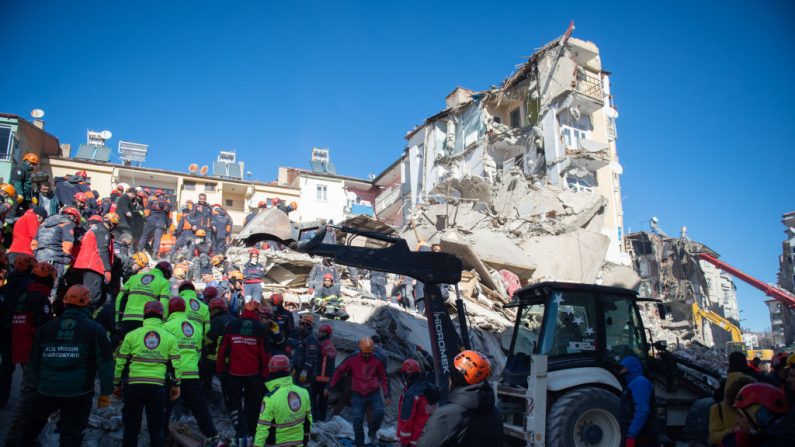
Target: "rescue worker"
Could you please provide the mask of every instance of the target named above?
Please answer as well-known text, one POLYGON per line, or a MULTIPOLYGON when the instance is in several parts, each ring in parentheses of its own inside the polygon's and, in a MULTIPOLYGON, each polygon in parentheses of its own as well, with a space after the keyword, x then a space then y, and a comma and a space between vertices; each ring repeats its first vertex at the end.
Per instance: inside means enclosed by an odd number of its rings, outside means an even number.
POLYGON ((387 296, 386 291, 386 286, 387 282, 386 273, 378 271, 370 271, 370 291, 374 298, 386 301, 387 296))
POLYGON ((118 198, 116 205, 116 212, 119 216, 119 223, 114 234, 118 239, 124 234, 129 234, 132 238, 133 234, 134 217, 133 213, 137 212, 136 198, 135 189, 129 188, 118 198))
POLYGON ((206 198, 206 194, 199 194, 199 198, 192 210, 192 214, 194 218, 194 224, 193 228, 194 232, 202 228, 206 232, 211 230, 211 216, 212 218, 211 208, 207 203, 206 198))
POLYGON ((87 195, 83 192, 78 192, 74 194, 72 203, 75 208, 79 211, 83 220, 88 220, 93 214, 87 203, 88 199, 87 195))
POLYGON ((32 256, 22 254, 16 257, 14 264, 14 270, 8 274, 5 285, 2 290, 2 314, 0 320, 2 333, 0 357, 0 408, 5 407, 9 398, 13 374, 15 367, 13 360, 13 343, 12 334, 13 318, 17 308, 17 304, 20 299, 27 291, 32 280, 31 272, 36 263, 32 256))
POLYGON ((139 273, 132 277, 125 283, 116 299, 116 315, 117 331, 120 338, 131 331, 142 326, 144 322, 144 307, 151 301, 156 301, 167 304, 170 297, 170 285, 169 281, 172 271, 171 265, 166 261, 161 261, 150 271, 139 273))
POLYGON ((61 212, 45 219, 39 227, 35 238, 30 244, 37 262, 46 262, 51 264, 56 268, 59 280, 63 275, 67 266, 71 265, 73 248, 75 240, 74 229, 79 223, 81 218, 79 210, 68 206, 63 208, 61 212))
POLYGON ((207 231, 201 228, 195 231, 195 236, 188 249, 187 261, 193 261, 197 257, 203 256, 208 257, 207 264, 210 265, 209 260, 209 256, 212 250, 211 242, 207 236, 207 231))
POLYGON ((202 339, 209 330, 210 320, 210 312, 207 304, 199 299, 196 292, 194 284, 189 281, 183 281, 178 288, 178 295, 186 301, 187 305, 187 309, 186 316, 190 321, 195 323, 202 339))
POLYGON ((734 400, 734 407, 737 411, 737 417, 734 431, 726 435, 721 445, 728 447, 744 447, 748 446, 761 447, 790 447, 795 437, 795 411, 790 408, 783 390, 767 383, 753 383, 742 388, 734 400))
MULTIPOLYGON (((199 365, 203 337, 200 325, 188 319, 186 312, 186 302, 182 297, 176 296, 169 299, 168 310, 168 318, 163 327, 174 336, 177 342, 180 357, 178 361, 182 374, 180 385, 180 399, 190 410, 195 419, 199 429, 210 442, 204 445, 217 445, 220 440, 205 399, 200 380, 199 365)), ((176 401, 168 401, 165 420, 167 426, 171 418, 171 414, 176 401)))
POLYGON ((271 301, 274 321, 278 324, 282 333, 288 338, 292 336, 294 328, 294 320, 292 312, 288 310, 284 307, 284 296, 280 293, 273 293, 271 296, 271 301))
POLYGON ((266 335, 266 349, 271 355, 284 353, 286 338, 285 334, 281 330, 280 326, 273 320, 273 312, 270 306, 262 305, 260 307, 260 321, 267 330, 266 335))
POLYGON ((181 209, 181 216, 179 217, 177 225, 175 229, 175 233, 177 237, 174 244, 169 252, 169 257, 173 258, 176 253, 184 248, 189 248, 192 244, 195 235, 193 230, 194 224, 190 208, 187 205, 181 209))
MULTIPOLYGON (((238 316, 243 307, 244 303, 243 281, 244 275, 239 271, 235 270, 229 273, 229 286, 228 309, 229 313, 233 316, 238 316)), ((285 330, 283 326, 281 330, 285 330)), ((287 331, 286 334, 290 335, 287 331)))
POLYGON ((17 197, 15 188, 10 184, 4 183, 0 185, 0 224, 4 224, 7 216, 10 219, 14 214, 10 212, 17 206, 17 197))
POLYGON ((331 339, 334 330, 330 324, 326 323, 320 326, 318 330, 317 337, 319 341, 319 357, 315 373, 309 389, 310 393, 313 420, 322 422, 326 420, 328 399, 324 392, 334 374, 337 351, 331 339))
POLYGON ((115 188, 110 192, 110 196, 102 198, 99 205, 99 214, 104 215, 109 212, 114 211, 116 205, 119 198, 122 194, 122 191, 116 188, 115 188))
POLYGON ((273 446, 294 446, 299 447, 308 445, 313 421, 310 406, 309 396, 306 390, 293 384, 290 374, 290 360, 284 355, 276 355, 270 359, 268 367, 269 373, 265 386, 268 391, 263 400, 257 423, 254 446, 258 447, 273 446))
POLYGON ((351 400, 354 434, 354 442, 357 447, 364 446, 364 422, 365 408, 368 404, 372 411, 372 424, 368 424, 368 436, 372 443, 376 442, 376 435, 381 425, 384 415, 384 404, 390 405, 388 382, 383 364, 373 357, 373 340, 366 336, 359 341, 359 353, 346 359, 336 370, 329 385, 323 392, 326 398, 328 396, 329 388, 333 388, 344 376, 350 374, 351 378, 351 400))
POLYGON ((29 209, 14 223, 12 241, 7 253, 9 265, 13 265, 14 260, 18 254, 34 255, 31 246, 32 242, 35 238, 40 224, 46 219, 47 215, 45 210, 39 206, 35 206, 31 209, 29 209))
POLYGON ((215 374, 216 368, 218 346, 223 336, 227 326, 236 318, 228 313, 227 302, 222 298, 215 298, 209 302, 209 309, 211 317, 209 330, 205 336, 202 351, 202 358, 200 366, 200 374, 205 393, 209 394, 212 388, 212 379, 215 374))
POLYGON ((127 447, 136 447, 141 426, 142 412, 146 411, 149 445, 153 447, 162 447, 164 443, 164 415, 166 410, 167 400, 174 401, 180 397, 180 382, 182 378, 182 368, 177 339, 163 326, 164 307, 160 301, 154 300, 146 303, 143 309, 143 325, 126 334, 117 355, 114 377, 115 386, 113 393, 118 399, 123 396, 124 404, 122 418, 124 429, 122 446, 127 447), (122 382, 126 371, 126 382, 122 382), (173 374, 172 378, 169 373, 169 367, 173 374))
POLYGON ((424 379, 420 363, 413 359, 408 359, 403 362, 401 369, 402 377, 405 388, 399 399, 397 429, 398 439, 402 447, 414 446, 419 438, 429 417, 435 409, 440 396, 439 390, 432 384, 424 379))
POLYGON ((259 302, 249 301, 245 305, 240 317, 229 323, 219 346, 217 355, 216 372, 221 379, 225 402, 234 426, 238 445, 249 442, 256 430, 257 414, 264 390, 262 379, 266 377, 270 357, 265 348, 265 338, 266 330, 259 320, 259 302))
POLYGON ((73 285, 66 293, 64 300, 65 309, 63 314, 56 319, 45 324, 38 329, 34 340, 29 367, 35 392, 24 414, 20 439, 23 445, 32 446, 52 413, 60 412, 58 426, 61 447, 77 447, 82 445, 82 433, 88 424, 95 386, 95 377, 99 378, 99 396, 97 400, 97 408, 108 407, 113 386, 113 358, 110 344, 103 327, 91 320, 87 307, 91 303, 90 291, 82 285, 73 285))
POLYGON ((48 183, 44 182, 39 184, 38 191, 33 200, 37 205, 45 209, 48 217, 57 214, 60 207, 60 203, 53 190, 52 186, 48 183))
POLYGON ((621 398, 619 410, 619 421, 622 431, 622 444, 628 447, 643 446, 657 446, 657 435, 654 423, 654 405, 655 397, 652 383, 643 375, 643 368, 639 360, 633 356, 628 356, 620 361, 621 368, 620 373, 624 378, 626 386, 621 398))
POLYGON ((249 255, 249 259, 242 267, 241 271, 244 277, 243 281, 244 301, 247 302, 252 299, 259 302, 262 298, 262 284, 265 274, 264 266, 259 261, 260 250, 253 247, 248 250, 249 255))
POLYGON ((248 225, 251 220, 267 208, 267 203, 264 201, 260 201, 257 206, 257 208, 253 209, 252 210, 245 218, 244 222, 244 226, 248 225))
POLYGON ((316 370, 316 366, 320 349, 318 340, 313 331, 314 323, 314 316, 310 313, 305 313, 300 315, 299 320, 299 333, 292 353, 293 359, 293 372, 298 384, 303 387, 308 389, 313 381, 316 370))
POLYGON ((710 407, 709 414, 709 427, 708 442, 710 446, 720 446, 723 438, 734 430, 738 410, 734 408, 734 401, 740 390, 745 386, 751 383, 755 383, 754 379, 740 372, 733 372, 728 374, 725 386, 724 397, 723 401, 716 403, 710 407))
POLYGON ((132 203, 132 222, 131 233, 135 242, 137 251, 138 250, 143 248, 137 246, 142 236, 145 225, 145 220, 144 215, 148 199, 148 192, 139 187, 138 186, 135 197, 132 203))
POLYGON ((226 210, 219 205, 215 205, 212 209, 211 214, 211 227, 212 231, 214 252, 220 254, 225 253, 231 237, 233 222, 226 210))
POLYGON ((150 259, 147 253, 143 251, 135 253, 127 259, 122 268, 122 283, 125 283, 133 276, 149 266, 150 259))
POLYGON ((504 439, 502 416, 495 405, 495 394, 488 382, 491 371, 491 364, 485 356, 475 351, 465 350, 458 354, 454 359, 449 378, 450 391, 447 397, 447 403, 435 410, 428 420, 422 433, 416 443, 416 447, 487 446, 501 446, 504 439))
POLYGON ((337 271, 333 267, 331 259, 327 258, 323 258, 322 262, 314 265, 310 271, 307 281, 307 286, 310 290, 310 293, 314 293, 315 290, 321 287, 327 274, 331 274, 334 284, 339 283, 339 277, 337 271))
POLYGON ((10 184, 14 186, 17 194, 23 198, 19 204, 23 209, 27 208, 27 204, 31 203, 33 190, 32 187, 32 177, 34 170, 39 166, 39 155, 32 153, 28 153, 23 156, 21 165, 16 165, 12 171, 10 177, 10 184))
POLYGON ((321 309, 324 317, 331 319, 347 320, 349 316, 346 311, 342 308, 343 303, 340 294, 340 286, 334 283, 334 278, 332 273, 325 273, 321 287, 315 289, 314 299, 316 308, 321 309))
POLYGON ((106 300, 107 286, 111 281, 114 258, 114 252, 112 232, 119 220, 117 213, 108 213, 104 216, 93 216, 89 229, 83 238, 80 250, 75 259, 73 267, 82 273, 82 284, 91 291, 92 297, 91 310, 98 309, 106 300))
POLYGON ((152 256, 157 257, 159 253, 161 240, 164 233, 167 229, 170 221, 171 205, 169 201, 164 197, 164 192, 158 188, 155 192, 153 197, 148 201, 145 213, 145 223, 142 235, 138 242, 139 250, 145 250, 150 240, 152 244, 151 251, 152 256))
POLYGON ((414 304, 413 291, 412 278, 404 275, 396 275, 396 279, 390 294, 392 302, 402 307, 407 310, 414 309, 414 304))

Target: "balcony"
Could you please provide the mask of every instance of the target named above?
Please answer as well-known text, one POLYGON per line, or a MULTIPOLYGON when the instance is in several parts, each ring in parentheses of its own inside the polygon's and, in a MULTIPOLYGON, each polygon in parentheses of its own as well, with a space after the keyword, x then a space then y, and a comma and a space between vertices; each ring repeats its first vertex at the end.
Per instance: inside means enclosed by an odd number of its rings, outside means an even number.
POLYGON ((383 191, 376 197, 375 202, 375 211, 376 215, 380 214, 394 204, 399 201, 402 195, 400 190, 402 189, 400 184, 391 187, 383 191))
POLYGON ((601 102, 603 101, 603 94, 601 78, 597 75, 584 70, 581 70, 577 72, 576 78, 575 91, 601 102))

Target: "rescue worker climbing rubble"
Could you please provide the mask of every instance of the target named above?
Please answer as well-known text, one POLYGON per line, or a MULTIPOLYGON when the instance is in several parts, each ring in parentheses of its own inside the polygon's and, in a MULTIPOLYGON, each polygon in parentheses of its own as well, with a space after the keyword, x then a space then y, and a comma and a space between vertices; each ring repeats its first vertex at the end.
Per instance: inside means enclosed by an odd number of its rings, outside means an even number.
POLYGON ((315 308, 322 312, 324 317, 331 319, 347 320, 349 316, 343 307, 342 298, 340 295, 340 285, 334 283, 334 277, 332 273, 325 273, 321 286, 315 289, 314 300, 315 308))
POLYGON ((226 301, 222 298, 214 298, 209 303, 209 309, 211 316, 209 331, 205 335, 202 351, 202 357, 200 365, 200 374, 205 394, 209 396, 209 393, 212 389, 212 379, 215 375, 216 369, 218 347, 227 327, 236 318, 229 314, 226 301))
POLYGON ((324 392, 334 374, 336 367, 335 363, 337 352, 331 338, 333 331, 332 325, 325 323, 319 327, 317 335, 319 342, 319 356, 314 376, 309 389, 312 406, 313 421, 326 421, 328 399, 324 392))
POLYGON ((161 261, 152 270, 135 275, 123 285, 122 289, 116 299, 117 338, 122 339, 126 333, 142 326, 144 321, 144 308, 149 302, 156 301, 167 304, 170 297, 170 286, 169 279, 172 273, 172 266, 166 261, 161 261))
POLYGON ((145 211, 145 223, 142 235, 138 243, 139 250, 150 250, 151 256, 158 256, 161 240, 164 233, 167 229, 170 221, 171 209, 171 203, 166 199, 162 190, 158 189, 154 193, 153 197, 149 199, 145 211), (151 240, 151 249, 146 248, 151 240))
POLYGON ((299 323, 299 332, 293 352, 293 371, 296 381, 299 385, 308 389, 311 383, 314 379, 316 364, 319 352, 319 343, 313 331, 314 321, 314 316, 310 313, 305 313, 300 316, 299 323))
POLYGON ((262 298, 262 282, 265 275, 264 266, 259 262, 260 250, 251 247, 248 251, 249 257, 248 261, 242 266, 244 299, 246 303, 251 300, 259 302, 262 298))

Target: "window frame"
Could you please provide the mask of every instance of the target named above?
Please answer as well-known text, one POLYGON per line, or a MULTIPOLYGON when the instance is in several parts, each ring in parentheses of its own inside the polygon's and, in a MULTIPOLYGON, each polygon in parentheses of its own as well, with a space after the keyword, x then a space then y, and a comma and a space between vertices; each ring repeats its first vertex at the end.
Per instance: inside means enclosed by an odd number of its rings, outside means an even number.
POLYGON ((316 199, 314 199, 318 202, 328 202, 328 185, 322 184, 316 184, 316 199))
POLYGON ((13 153, 15 137, 15 133, 12 126, 5 124, 0 124, 0 128, 4 129, 8 129, 9 132, 8 137, 8 141, 7 146, 5 149, 5 156, 2 155, 2 149, 0 149, 0 161, 11 161, 13 157, 13 153))

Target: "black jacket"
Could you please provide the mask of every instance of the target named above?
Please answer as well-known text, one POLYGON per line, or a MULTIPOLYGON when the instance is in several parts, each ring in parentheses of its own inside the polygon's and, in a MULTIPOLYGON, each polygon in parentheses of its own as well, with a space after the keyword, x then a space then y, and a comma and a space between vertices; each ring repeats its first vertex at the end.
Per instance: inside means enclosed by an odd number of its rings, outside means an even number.
POLYGON ((448 403, 435 411, 427 422, 422 435, 415 446, 419 447, 486 446, 501 446, 504 438, 502 419, 499 411, 495 405, 494 391, 486 381, 480 384, 452 389, 448 395, 448 403))
POLYGON ((131 214, 135 212, 132 200, 127 194, 124 194, 117 200, 116 211, 119 217, 119 222, 117 228, 118 233, 120 234, 124 232, 131 232, 133 216, 131 214))
POLYGON ((36 234, 37 247, 35 251, 35 257, 38 262, 55 262, 61 264, 70 264, 72 259, 71 253, 66 253, 65 249, 69 248, 73 245, 75 240, 74 233, 74 225, 70 219, 62 214, 57 214, 46 218, 39 227, 36 234))

